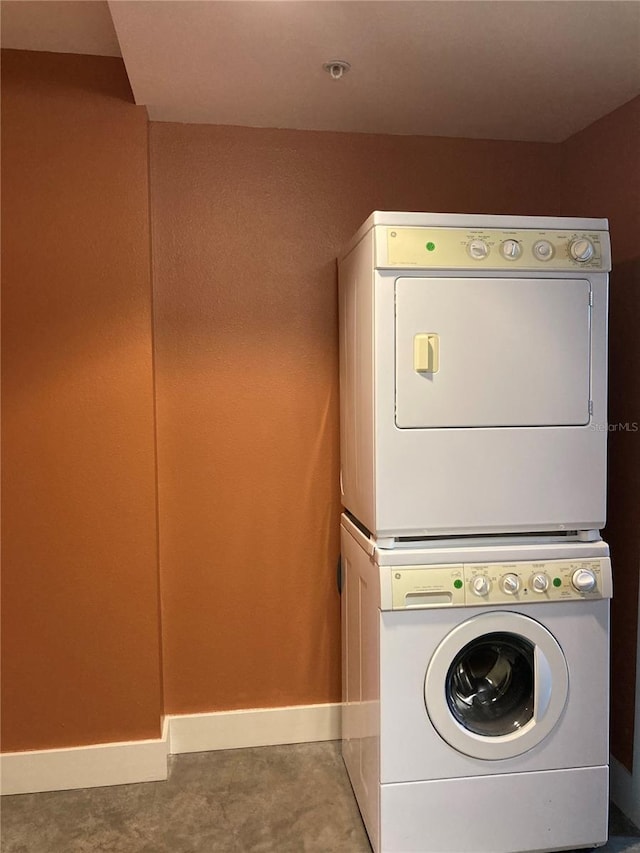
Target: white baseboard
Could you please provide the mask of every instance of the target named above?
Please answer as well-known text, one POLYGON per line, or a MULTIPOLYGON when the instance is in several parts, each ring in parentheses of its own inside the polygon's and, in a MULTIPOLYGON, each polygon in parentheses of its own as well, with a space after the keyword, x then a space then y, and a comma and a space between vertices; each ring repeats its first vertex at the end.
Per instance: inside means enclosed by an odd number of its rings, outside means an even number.
POLYGON ((340 738, 340 703, 329 704, 229 711, 188 715, 169 716, 169 749, 171 754, 318 741, 335 740, 340 738))
POLYGON ((116 785, 163 780, 167 779, 168 726, 165 722, 161 739, 101 744, 58 749, 5 753, 0 756, 0 792, 5 795, 116 785))
POLYGON ((621 811, 638 826, 640 826, 640 769, 632 774, 616 759, 612 756, 610 762, 610 788, 611 798, 621 811))
POLYGON ((318 705, 242 710, 165 717, 162 737, 154 740, 99 744, 59 749, 5 753, 0 756, 0 794, 5 795, 106 786, 167 780, 169 754, 340 739, 340 704, 318 705))

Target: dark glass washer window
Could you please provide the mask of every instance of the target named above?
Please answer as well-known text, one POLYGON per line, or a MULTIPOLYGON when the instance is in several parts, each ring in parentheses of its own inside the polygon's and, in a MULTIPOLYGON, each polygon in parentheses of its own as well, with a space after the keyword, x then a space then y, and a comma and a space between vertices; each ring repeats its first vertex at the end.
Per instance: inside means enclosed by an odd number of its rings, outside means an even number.
POLYGON ((479 638, 467 644, 457 655, 448 671, 446 682, 446 694, 448 705, 456 720, 467 729, 476 734, 491 737, 504 736, 521 728, 533 717, 534 699, 534 645, 523 638, 511 633, 492 633, 479 638))

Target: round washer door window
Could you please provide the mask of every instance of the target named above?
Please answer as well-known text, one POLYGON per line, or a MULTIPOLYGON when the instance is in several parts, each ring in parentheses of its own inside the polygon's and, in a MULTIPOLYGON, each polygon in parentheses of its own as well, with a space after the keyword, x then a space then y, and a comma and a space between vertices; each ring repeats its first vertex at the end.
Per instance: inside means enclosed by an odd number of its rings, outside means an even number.
POLYGON ((475 617, 458 626, 441 642, 430 661, 425 680, 425 701, 428 714, 439 735, 455 749, 472 757, 494 760, 517 756, 536 746, 552 731, 563 712, 568 694, 568 673, 564 655, 553 635, 537 621, 518 613, 493 612, 475 617))

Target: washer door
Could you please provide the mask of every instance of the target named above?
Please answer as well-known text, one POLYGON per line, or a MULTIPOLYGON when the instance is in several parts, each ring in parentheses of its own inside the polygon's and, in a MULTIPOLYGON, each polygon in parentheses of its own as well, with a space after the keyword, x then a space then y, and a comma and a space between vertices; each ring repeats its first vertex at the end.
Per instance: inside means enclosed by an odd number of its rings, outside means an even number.
POLYGON ((426 708, 432 724, 442 738, 457 751, 475 758, 494 760, 509 758, 522 754, 537 745, 552 731, 562 714, 568 697, 568 672, 565 658, 556 640, 548 630, 531 618, 512 612, 492 612, 475 617, 456 627, 438 646, 428 666, 424 688, 426 708))

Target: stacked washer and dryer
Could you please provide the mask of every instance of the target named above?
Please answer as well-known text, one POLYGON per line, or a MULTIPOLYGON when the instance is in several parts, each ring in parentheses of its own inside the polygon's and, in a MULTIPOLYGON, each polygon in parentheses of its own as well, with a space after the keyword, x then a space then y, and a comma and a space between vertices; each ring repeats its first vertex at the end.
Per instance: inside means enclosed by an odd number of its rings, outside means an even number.
POLYGON ((607 839, 608 759, 609 601, 612 591, 609 550, 599 533, 605 522, 607 310, 610 251, 607 220, 375 212, 361 227, 339 260, 341 423, 343 700, 343 758, 375 853, 509 853, 576 849, 603 845, 607 839))

